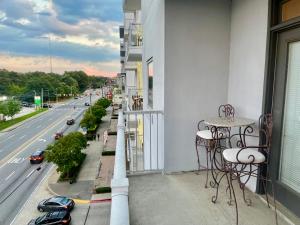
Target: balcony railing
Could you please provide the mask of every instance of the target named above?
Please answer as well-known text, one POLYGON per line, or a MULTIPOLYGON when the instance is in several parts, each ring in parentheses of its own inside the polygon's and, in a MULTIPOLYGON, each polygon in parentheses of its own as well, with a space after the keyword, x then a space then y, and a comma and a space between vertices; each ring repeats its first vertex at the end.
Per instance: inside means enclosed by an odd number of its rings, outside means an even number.
POLYGON ((142 30, 142 28, 141 24, 131 23, 129 29, 128 41, 126 44, 126 57, 127 61, 141 61, 142 57, 142 49, 141 47, 143 43, 142 30))
POLYGON ((164 167, 163 158, 163 111, 152 111, 128 111, 124 112, 126 119, 126 145, 128 169, 130 173, 142 172, 159 171, 163 171, 164 167))
POLYGON ((129 185, 127 176, 126 175, 126 166, 125 143, 125 128, 123 112, 121 111, 119 112, 118 121, 117 134, 116 151, 115 158, 114 173, 113 178, 111 182, 112 194, 111 212, 110 221, 110 225, 130 225, 129 218, 128 195, 128 189, 129 185))

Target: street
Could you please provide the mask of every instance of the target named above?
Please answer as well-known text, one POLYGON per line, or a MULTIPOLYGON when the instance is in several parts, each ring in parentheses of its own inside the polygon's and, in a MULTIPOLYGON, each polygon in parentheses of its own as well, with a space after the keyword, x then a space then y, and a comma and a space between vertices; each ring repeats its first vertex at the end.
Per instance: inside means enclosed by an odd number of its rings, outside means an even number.
MULTIPOLYGON (((8 132, 0 133, 0 212, 0 225, 9 225, 27 200, 31 194, 43 179, 52 165, 44 161, 42 164, 31 165, 28 158, 34 152, 38 150, 44 150, 48 145, 54 141, 54 136, 56 132, 63 132, 66 134, 79 129, 79 123, 84 112, 88 108, 83 104, 90 101, 90 96, 81 98, 69 100, 64 104, 58 105, 38 117, 28 121, 15 129, 8 132), (75 124, 70 126, 66 125, 66 121, 71 118, 75 119, 75 124)), ((94 94, 92 97, 92 103, 99 97, 94 94)))

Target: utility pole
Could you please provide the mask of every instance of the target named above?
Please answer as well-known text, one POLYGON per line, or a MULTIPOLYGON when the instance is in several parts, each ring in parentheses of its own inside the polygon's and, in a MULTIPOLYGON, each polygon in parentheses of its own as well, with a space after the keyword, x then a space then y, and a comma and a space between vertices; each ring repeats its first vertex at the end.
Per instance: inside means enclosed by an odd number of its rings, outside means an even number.
POLYGON ((71 96, 73 96, 72 91, 72 85, 71 88, 71 96))
MULTIPOLYGON (((36 92, 37 91, 33 90, 34 94, 34 103, 35 103, 36 92)), ((34 104, 35 106, 35 111, 37 109, 36 105, 34 104)))
POLYGON ((44 91, 42 87, 41 92, 41 108, 43 108, 43 104, 44 100, 43 99, 44 95, 44 91))
POLYGON ((56 90, 56 103, 58 103, 58 98, 57 87, 56 90))

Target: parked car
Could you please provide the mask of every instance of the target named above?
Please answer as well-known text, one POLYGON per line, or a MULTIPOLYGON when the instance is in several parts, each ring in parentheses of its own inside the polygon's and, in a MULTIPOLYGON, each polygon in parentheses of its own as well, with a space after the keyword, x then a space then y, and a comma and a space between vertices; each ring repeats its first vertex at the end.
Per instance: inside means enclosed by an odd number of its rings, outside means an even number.
POLYGON ((67 121, 67 125, 73 125, 75 122, 75 120, 73 119, 68 119, 67 121))
POLYGON ((30 103, 26 102, 22 102, 22 106, 25 107, 30 107, 30 103))
POLYGON ((56 196, 42 201, 38 204, 37 209, 41 212, 50 212, 59 211, 63 210, 70 211, 74 208, 75 204, 75 203, 73 200, 63 196, 56 196))
POLYGON ((74 99, 78 99, 78 96, 75 96, 74 99))
POLYGON ((56 133, 54 138, 56 139, 54 140, 57 140, 63 137, 63 133, 62 132, 58 132, 56 133))
POLYGON ((87 102, 86 101, 85 106, 89 106, 91 105, 87 102))
POLYGON ((67 211, 58 211, 54 212, 50 212, 44 215, 32 220, 27 224, 29 225, 62 225, 69 225, 71 221, 71 217, 69 212, 67 211))
POLYGON ((52 105, 48 104, 49 103, 44 103, 43 106, 43 108, 52 108, 52 105))
POLYGON ((40 163, 42 163, 44 159, 44 151, 40 150, 39 150, 35 152, 30 156, 30 158, 29 159, 31 164, 40 163))

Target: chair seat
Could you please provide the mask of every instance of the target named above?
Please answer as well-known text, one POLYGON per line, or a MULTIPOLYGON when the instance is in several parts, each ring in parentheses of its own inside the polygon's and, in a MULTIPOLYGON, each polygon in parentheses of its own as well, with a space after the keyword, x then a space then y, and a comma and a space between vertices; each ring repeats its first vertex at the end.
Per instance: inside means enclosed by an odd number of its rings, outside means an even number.
POLYGON ((234 163, 245 163, 245 164, 250 163, 255 163, 257 164, 262 163, 266 160, 264 155, 256 149, 252 148, 247 148, 242 150, 240 149, 242 148, 232 148, 228 149, 225 149, 223 152, 223 156, 226 161, 234 163), (238 156, 238 160, 237 159, 237 155, 240 150, 241 150, 241 151, 238 156), (253 160, 254 157, 254 162, 253 160))
MULTIPOLYGON (((210 140, 214 139, 213 138, 213 136, 211 130, 200 130, 202 131, 197 131, 196 135, 197 133, 197 137, 198 136, 203 139, 210 140)), ((218 132, 219 139, 224 138, 228 137, 227 136, 226 134, 222 132, 218 132)))
POLYGON ((213 139, 212 132, 209 130, 200 130, 202 131, 197 131, 197 136, 198 136, 203 139, 209 140, 213 139))

